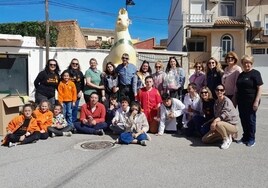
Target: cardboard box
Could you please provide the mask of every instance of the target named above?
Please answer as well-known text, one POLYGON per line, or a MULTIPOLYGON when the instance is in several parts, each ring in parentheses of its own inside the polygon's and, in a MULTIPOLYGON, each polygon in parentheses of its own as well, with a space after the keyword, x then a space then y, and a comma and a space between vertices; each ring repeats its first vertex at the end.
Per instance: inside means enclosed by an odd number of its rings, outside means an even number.
POLYGON ((6 128, 8 124, 14 117, 19 115, 19 109, 21 108, 19 107, 24 105, 20 97, 18 96, 7 96, 7 94, 0 94, 0 135, 5 135, 6 133, 6 128))

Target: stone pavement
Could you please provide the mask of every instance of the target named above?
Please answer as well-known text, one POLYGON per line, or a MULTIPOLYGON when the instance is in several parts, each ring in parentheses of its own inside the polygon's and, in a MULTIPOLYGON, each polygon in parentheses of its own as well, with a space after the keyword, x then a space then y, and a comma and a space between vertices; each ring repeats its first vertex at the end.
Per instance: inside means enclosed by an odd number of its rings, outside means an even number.
POLYGON ((85 141, 102 140, 107 140, 114 141, 110 135, 100 136, 76 134, 71 137, 59 137, 42 141, 32 144, 10 148, 0 147, 0 186, 5 188, 24 187, 30 188, 35 187, 41 188, 46 187, 50 188, 59 187, 139 187, 232 187, 237 188, 241 187, 245 188, 250 187, 268 187, 268 151, 267 147, 268 141, 268 130, 267 126, 268 118, 268 97, 264 96, 258 112, 257 123, 256 145, 251 148, 233 143, 228 150, 221 150, 218 143, 211 146, 202 144, 198 138, 194 139, 188 139, 179 135, 166 134, 160 137, 151 134, 152 140, 146 147, 138 145, 117 145, 109 149, 97 150, 84 150, 80 148, 80 143, 85 141))

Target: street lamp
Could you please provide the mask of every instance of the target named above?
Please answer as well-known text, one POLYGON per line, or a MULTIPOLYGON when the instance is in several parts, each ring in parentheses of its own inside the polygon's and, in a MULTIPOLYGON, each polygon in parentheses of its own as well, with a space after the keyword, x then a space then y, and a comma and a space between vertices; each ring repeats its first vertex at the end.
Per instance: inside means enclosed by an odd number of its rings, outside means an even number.
POLYGON ((132 0, 126 0, 126 5, 125 3, 126 7, 126 11, 127 9, 127 7, 130 6, 134 6, 135 4, 136 3, 132 0))

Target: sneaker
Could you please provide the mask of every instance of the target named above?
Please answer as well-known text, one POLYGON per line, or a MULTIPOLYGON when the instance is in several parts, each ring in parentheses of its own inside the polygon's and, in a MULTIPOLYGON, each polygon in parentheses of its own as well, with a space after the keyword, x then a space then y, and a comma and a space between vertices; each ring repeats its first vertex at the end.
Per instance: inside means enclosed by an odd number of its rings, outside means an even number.
POLYGON ((242 137, 241 139, 237 141, 237 144, 247 144, 247 143, 242 137))
POLYGON ((101 136, 105 135, 105 131, 104 133, 103 129, 100 129, 96 131, 96 134, 101 136))
POLYGON ((146 146, 147 145, 146 140, 142 140, 141 142, 140 140, 140 143, 142 146, 146 146))
POLYGON ((18 145, 16 144, 18 143, 15 143, 9 142, 8 148, 9 147, 10 148, 18 145))
POLYGON ((251 147, 255 146, 255 141, 249 141, 246 145, 249 147, 251 147))
POLYGON ((51 133, 51 136, 52 138, 56 136, 55 133, 51 133))
POLYGON ((225 141, 224 139, 222 146, 221 144, 221 149, 228 149, 231 144, 232 140, 231 141, 228 137, 225 141))
POLYGON ((68 132, 64 132, 63 135, 68 137, 72 136, 72 132, 70 131, 68 132))

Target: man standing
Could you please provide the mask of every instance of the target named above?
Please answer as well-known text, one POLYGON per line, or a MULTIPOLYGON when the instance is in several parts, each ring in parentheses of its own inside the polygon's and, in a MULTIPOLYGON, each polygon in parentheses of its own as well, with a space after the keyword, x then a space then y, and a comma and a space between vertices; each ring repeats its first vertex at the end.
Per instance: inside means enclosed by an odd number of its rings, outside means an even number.
POLYGON ((169 94, 165 93, 162 96, 162 101, 163 101, 160 107, 160 123, 158 131, 158 135, 163 135, 164 131, 164 130, 173 131, 177 131, 177 117, 178 117, 183 114, 183 110, 185 107, 185 106, 180 100, 175 98, 171 98, 169 94))
POLYGON ((118 65, 116 69, 117 70, 115 70, 119 77, 119 91, 120 97, 124 96, 128 96, 130 99, 130 101, 134 101, 135 98, 133 97, 137 95, 137 83, 133 82, 137 79, 135 79, 137 70, 136 66, 128 62, 129 60, 129 55, 126 53, 125 52, 122 56, 122 64, 118 65))
POLYGON ((158 123, 156 120, 158 113, 159 108, 162 101, 159 92, 156 88, 153 87, 153 80, 152 76, 147 76, 145 79, 145 87, 141 88, 137 96, 137 100, 140 102, 142 109, 143 109, 148 121, 149 125, 149 129, 151 133, 157 133, 158 127, 158 123))
POLYGON ((98 92, 92 92, 90 95, 90 99, 88 103, 82 105, 81 109, 80 122, 75 123, 74 125, 78 133, 104 135, 104 131, 107 127, 107 122, 106 124, 105 119, 106 111, 104 105, 98 102, 99 101, 99 97, 97 93, 98 92))

